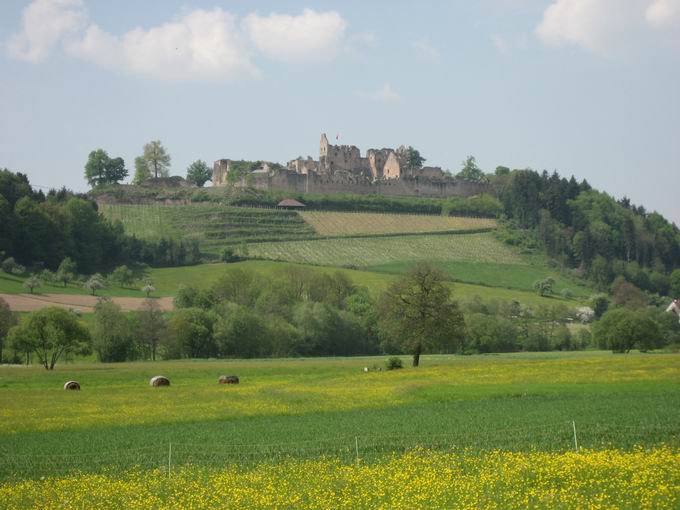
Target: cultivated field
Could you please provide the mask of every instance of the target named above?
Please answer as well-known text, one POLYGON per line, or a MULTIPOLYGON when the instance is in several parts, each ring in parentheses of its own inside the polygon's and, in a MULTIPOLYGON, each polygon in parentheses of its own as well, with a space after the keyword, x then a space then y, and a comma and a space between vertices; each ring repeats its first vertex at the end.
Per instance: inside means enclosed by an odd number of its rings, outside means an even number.
POLYGON ((368 213, 311 211, 303 211, 299 213, 305 221, 312 226, 317 233, 323 236, 383 235, 388 234, 415 233, 446 232, 492 229, 496 227, 495 219, 406 214, 368 213))
POLYGON ((161 237, 183 238, 194 237, 200 241, 201 251, 218 254, 226 246, 263 241, 272 241, 316 238, 315 232, 296 212, 261 208, 237 207, 198 203, 196 204, 173 205, 147 204, 143 205, 121 204, 100 206, 100 210, 106 218, 122 221, 126 232, 144 239, 157 239, 161 237))
MULTIPOLYGON (((90 313, 94 311, 94 307, 99 299, 97 296, 86 295, 60 294, 6 294, 0 293, 0 297, 7 302, 11 309, 16 312, 28 312, 51 306, 55 306, 79 311, 85 313, 90 313)), ((141 297, 112 297, 111 300, 120 306, 123 311, 133 311, 141 309, 145 299, 141 297)), ((173 308, 172 298, 165 297, 155 299, 159 305, 161 310, 170 312, 173 308)))
POLYGON ((476 234, 422 235, 366 238, 338 239, 328 239, 304 241, 268 243, 259 243, 249 246, 249 255, 265 259, 322 265, 361 267, 396 262, 467 260, 472 261, 511 264, 522 264, 527 262, 517 251, 499 241, 490 232, 476 234))
POLYGON ((204 508, 239 503, 238 507, 387 508, 479 507, 492 508, 676 508, 679 501, 680 460, 680 356, 672 354, 614 355, 600 352, 424 357, 421 368, 364 373, 361 367, 382 364, 384 358, 210 361, 61 365, 52 373, 33 367, 0 367, 0 507, 204 508), (149 388, 148 377, 161 373, 172 380, 170 388, 149 388), (220 374, 239 374, 242 384, 228 387, 216 385, 220 374), (82 382, 81 392, 64 392, 60 386, 69 378, 82 382))

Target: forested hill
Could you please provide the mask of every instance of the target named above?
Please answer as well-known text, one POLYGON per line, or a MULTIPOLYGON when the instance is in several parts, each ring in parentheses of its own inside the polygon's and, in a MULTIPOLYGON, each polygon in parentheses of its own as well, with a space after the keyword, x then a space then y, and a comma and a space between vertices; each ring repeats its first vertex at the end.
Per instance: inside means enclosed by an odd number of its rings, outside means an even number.
MULTIPOLYGON (((631 204, 627 198, 617 200, 604 192, 595 190, 585 181, 581 182, 545 172, 498 167, 495 173, 471 172, 465 178, 490 182, 491 195, 466 198, 436 199, 402 197, 303 194, 295 197, 306 203, 309 209, 424 213, 428 214, 494 216, 502 220, 499 235, 508 243, 530 251, 544 251, 552 265, 589 280, 603 291, 619 276, 642 289, 666 295, 670 292, 680 292, 680 283, 672 280, 672 272, 680 268, 680 229, 659 214, 631 204)), ((179 265, 197 263, 201 257, 196 244, 165 238, 155 243, 140 240, 125 234, 120 224, 111 223, 96 213, 96 203, 87 197, 111 197, 119 202, 173 198, 195 202, 211 201, 233 205, 275 205, 283 194, 250 190, 239 192, 227 189, 173 188, 129 186, 112 183, 95 188, 88 196, 76 195, 64 189, 45 194, 33 190, 25 175, 0 169, 0 251, 22 264, 56 268, 65 256, 76 259, 83 271, 102 271, 122 263, 143 262, 153 265, 179 265)))
POLYGON ((45 269, 55 270, 66 257, 74 262, 79 272, 87 274, 112 269, 118 265, 142 262, 158 266, 181 265, 199 262, 200 258, 195 245, 186 242, 162 239, 154 243, 140 240, 126 234, 121 224, 113 224, 98 214, 96 203, 85 195, 75 194, 65 189, 51 190, 46 194, 32 189, 26 175, 0 169, 0 256, 4 272, 24 273, 23 264, 32 272, 45 269))
POLYGON ((537 242, 558 266, 575 269, 580 276, 586 277, 603 290, 617 277, 623 277, 640 288, 665 294, 669 291, 669 275, 680 266, 680 230, 657 212, 648 213, 644 207, 632 205, 627 198, 617 200, 605 193, 592 189, 586 181, 579 184, 574 178, 566 179, 556 174, 540 173, 530 170, 509 171, 502 169, 490 178, 510 226, 507 236, 507 241, 519 244, 537 242))

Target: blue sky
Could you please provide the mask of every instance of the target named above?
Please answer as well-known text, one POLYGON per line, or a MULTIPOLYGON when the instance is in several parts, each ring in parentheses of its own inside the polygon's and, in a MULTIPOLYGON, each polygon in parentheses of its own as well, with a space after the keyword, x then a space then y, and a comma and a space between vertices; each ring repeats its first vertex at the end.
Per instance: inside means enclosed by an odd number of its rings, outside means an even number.
POLYGON ((300 155, 317 156, 320 132, 362 149, 410 144, 419 149, 431 164, 457 171, 466 155, 475 155, 481 167, 490 172, 498 165, 573 174, 618 197, 625 196, 680 223, 680 0, 535 0, 312 2, 38 0, 31 2, 4 0, 0 5, 0 166, 27 173, 35 184, 85 189, 83 166, 89 151, 99 147, 125 159, 130 169, 145 142, 160 138, 172 154, 172 173, 182 175, 194 159, 244 158, 284 162, 300 155))

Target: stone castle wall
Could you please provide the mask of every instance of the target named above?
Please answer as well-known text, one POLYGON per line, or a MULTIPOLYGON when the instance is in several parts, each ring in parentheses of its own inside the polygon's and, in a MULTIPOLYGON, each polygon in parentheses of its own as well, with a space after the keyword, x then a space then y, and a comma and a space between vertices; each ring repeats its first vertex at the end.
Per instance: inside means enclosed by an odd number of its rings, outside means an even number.
POLYGON ((436 181, 431 179, 414 177, 371 182, 361 178, 353 179, 349 176, 344 179, 329 176, 310 174, 304 175, 293 172, 281 172, 271 175, 251 175, 235 185, 244 188, 250 187, 262 190, 276 190, 289 191, 293 193, 302 193, 306 192, 323 194, 334 193, 371 194, 394 196, 416 196, 440 198, 459 196, 471 196, 490 191, 488 185, 456 180, 436 181))

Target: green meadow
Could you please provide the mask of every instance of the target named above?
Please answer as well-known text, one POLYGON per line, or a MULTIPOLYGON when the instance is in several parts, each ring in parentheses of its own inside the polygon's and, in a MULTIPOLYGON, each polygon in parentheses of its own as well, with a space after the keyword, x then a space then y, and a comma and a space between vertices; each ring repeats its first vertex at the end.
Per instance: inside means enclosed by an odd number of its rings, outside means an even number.
MULTIPOLYGON (((207 288, 221 276, 235 270, 252 270, 266 278, 274 275, 283 268, 293 266, 305 267, 315 271, 327 273, 341 272, 347 275, 356 285, 365 286, 376 296, 399 277, 396 269, 382 266, 371 270, 348 269, 330 266, 315 266, 263 260, 251 260, 229 264, 218 263, 168 268, 150 268, 146 274, 153 280, 156 291, 153 296, 174 296, 181 285, 191 284, 201 288, 207 288)), ((551 304, 555 302, 576 303, 558 296, 540 297, 532 290, 519 290, 497 286, 472 284, 453 281, 449 284, 456 299, 470 299, 477 296, 485 300, 499 299, 504 300, 516 300, 527 305, 551 304)), ((24 278, 0 273, 0 293, 15 294, 28 292, 23 286, 24 278)), ((44 284, 35 291, 37 295, 51 293, 88 294, 79 284, 69 284, 66 288, 59 284, 44 284)), ((145 297, 139 288, 123 288, 114 285, 96 292, 100 296, 145 297)), ((413 263, 404 263, 399 269, 405 270, 413 263)), ((551 274, 537 271, 536 274, 546 275, 551 274)))
POLYGON ((384 357, 178 361, 108 364, 60 364, 52 373, 36 367, 0 366, 0 467, 2 477, 29 476, 73 470, 92 470, 138 462, 152 464, 165 457, 170 443, 176 445, 176 462, 263 459, 270 455, 353 455, 357 442, 365 456, 422 445, 433 447, 455 446, 485 449, 564 451, 573 447, 573 425, 575 421, 579 443, 586 448, 649 446, 665 443, 677 445, 680 438, 680 357, 676 354, 643 354, 615 355, 604 352, 578 352, 570 353, 531 353, 477 356, 425 356, 421 368, 364 372, 364 367, 384 367, 384 357), (160 373, 172 380, 169 388, 151 388, 149 378, 160 373), (237 374, 241 380, 240 385, 220 386, 216 381, 221 374, 237 374), (81 392, 65 392, 62 384, 73 378, 82 384, 81 392), (208 452, 223 452, 222 456, 208 456, 208 452))

